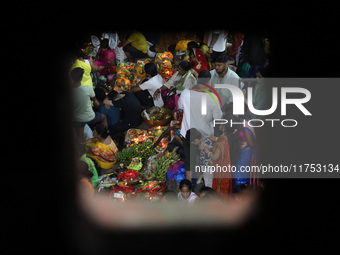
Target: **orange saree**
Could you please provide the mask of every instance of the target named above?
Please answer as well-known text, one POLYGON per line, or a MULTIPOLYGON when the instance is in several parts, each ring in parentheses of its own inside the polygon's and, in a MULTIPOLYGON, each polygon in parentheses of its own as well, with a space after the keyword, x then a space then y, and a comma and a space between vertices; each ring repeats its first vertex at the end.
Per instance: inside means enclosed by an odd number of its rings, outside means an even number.
POLYGON ((213 178, 212 189, 216 190, 218 193, 224 197, 229 197, 232 195, 233 183, 233 174, 230 170, 228 172, 230 164, 231 166, 230 155, 229 144, 226 138, 221 137, 214 143, 213 150, 214 153, 217 149, 221 151, 219 159, 215 161, 213 161, 213 165, 215 166, 215 170, 213 178))

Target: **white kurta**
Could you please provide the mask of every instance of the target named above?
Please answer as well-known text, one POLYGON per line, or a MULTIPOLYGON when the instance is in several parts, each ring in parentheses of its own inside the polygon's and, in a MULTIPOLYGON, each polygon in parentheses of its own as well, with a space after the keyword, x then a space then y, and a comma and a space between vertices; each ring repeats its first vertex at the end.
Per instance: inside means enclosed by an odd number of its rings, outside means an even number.
POLYGON ((181 130, 180 133, 184 138, 188 129, 192 128, 196 128, 201 132, 203 136, 207 136, 214 135, 213 120, 215 119, 219 119, 222 117, 222 113, 220 104, 216 95, 212 94, 215 97, 216 105, 214 101, 206 92, 200 92, 198 91, 185 89, 182 93, 178 101, 178 108, 183 110, 183 117, 181 130), (206 94, 205 95, 207 104, 207 108, 206 115, 202 115, 202 95, 206 94))

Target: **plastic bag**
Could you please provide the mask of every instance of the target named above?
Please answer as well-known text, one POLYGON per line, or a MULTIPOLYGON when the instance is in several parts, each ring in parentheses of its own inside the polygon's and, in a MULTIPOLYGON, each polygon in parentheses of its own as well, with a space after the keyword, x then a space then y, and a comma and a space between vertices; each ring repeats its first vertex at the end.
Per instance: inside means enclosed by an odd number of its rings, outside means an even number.
POLYGON ((179 161, 177 162, 171 166, 167 172, 167 179, 171 181, 172 181, 176 180, 174 179, 179 167, 185 163, 183 161, 179 161))
POLYGON ((118 47, 118 46, 114 48, 114 49, 116 56, 116 62, 117 64, 122 63, 128 60, 126 55, 125 54, 123 50, 123 47, 118 47))
POLYGON ((109 46, 111 49, 115 49, 117 47, 118 43, 118 34, 116 33, 102 33, 102 37, 109 40, 109 46))
POLYGON ((163 154, 161 153, 159 153, 155 155, 149 157, 146 163, 146 166, 144 170, 144 175, 146 179, 152 178, 151 177, 151 176, 154 170, 155 166, 153 163, 154 163, 156 158, 161 155, 163 154))
POLYGON ((181 180, 186 179, 186 176, 184 163, 178 167, 178 170, 176 175, 175 178, 177 185, 179 186, 181 180))

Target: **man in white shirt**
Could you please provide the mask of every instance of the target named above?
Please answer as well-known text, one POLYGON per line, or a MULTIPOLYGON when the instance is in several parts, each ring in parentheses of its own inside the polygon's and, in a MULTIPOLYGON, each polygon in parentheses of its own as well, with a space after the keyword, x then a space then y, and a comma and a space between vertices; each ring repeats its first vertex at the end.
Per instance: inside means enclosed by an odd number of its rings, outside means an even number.
POLYGON ((216 83, 217 84, 230 84, 238 87, 242 89, 244 83, 240 82, 240 77, 233 71, 228 68, 227 58, 226 54, 222 54, 217 57, 215 63, 215 69, 214 69, 210 71, 211 75, 210 86, 212 86, 220 96, 222 103, 222 111, 225 111, 226 108, 229 103, 233 102, 233 98, 231 93, 230 90, 223 88, 215 88, 216 83))
POLYGON ((208 44, 212 62, 214 62, 215 58, 219 55, 225 52, 228 33, 226 31, 222 30, 213 30, 215 31, 210 31, 208 39, 208 44))
POLYGON ((181 61, 178 67, 178 71, 176 71, 170 79, 159 89, 155 92, 154 97, 160 96, 160 93, 162 90, 176 88, 176 94, 180 94, 184 89, 189 89, 193 88, 196 84, 197 83, 196 79, 192 73, 190 64, 186 61, 181 61))
POLYGON ((174 73, 172 77, 164 84, 164 86, 170 89, 173 87, 177 88, 176 94, 180 94, 184 89, 189 89, 195 86, 196 84, 196 79, 192 73, 191 70, 191 66, 187 61, 183 61, 179 63, 178 71, 174 73))
POLYGON ((164 103, 162 97, 160 96, 154 98, 155 91, 157 90, 163 86, 164 82, 163 78, 159 75, 157 71, 157 67, 152 63, 148 63, 144 65, 145 72, 147 77, 151 78, 147 81, 138 86, 138 85, 131 88, 129 92, 137 92, 143 90, 148 90, 148 91, 153 99, 154 105, 160 107, 164 106, 164 103))
POLYGON ((215 98, 215 102, 208 93, 205 92, 200 89, 202 87, 207 90, 207 87, 203 85, 199 84, 192 89, 185 89, 182 93, 178 101, 178 109, 183 109, 183 115, 181 131, 180 132, 183 137, 185 137, 187 130, 194 127, 201 132, 202 136, 207 136, 214 135, 213 120, 215 119, 219 119, 222 117, 222 113, 219 102, 217 96, 212 93, 210 94, 215 98), (205 96, 207 105, 206 115, 202 114, 202 97, 205 96))

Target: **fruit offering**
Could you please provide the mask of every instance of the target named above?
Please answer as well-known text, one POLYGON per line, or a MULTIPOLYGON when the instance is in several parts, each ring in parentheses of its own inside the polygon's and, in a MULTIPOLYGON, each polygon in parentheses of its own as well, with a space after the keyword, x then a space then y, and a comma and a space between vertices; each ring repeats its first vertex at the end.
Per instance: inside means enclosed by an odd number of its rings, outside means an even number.
MULTIPOLYGON (((155 121, 153 120, 158 120, 169 119, 169 121, 172 117, 172 116, 167 109, 168 108, 162 107, 154 106, 150 108, 146 110, 146 111, 148 115, 150 120, 155 121)), ((144 110, 142 113, 142 116, 145 120, 146 116, 144 110)))
POLYGON ((166 175, 168 170, 170 166, 179 161, 181 158, 179 154, 177 152, 178 147, 176 147, 172 152, 166 151, 163 155, 156 158, 155 163, 154 162, 155 166, 152 175, 152 177, 154 177, 159 181, 163 181, 165 182, 167 180, 166 175))
POLYGON ((116 86, 122 90, 125 91, 129 91, 132 84, 131 84, 130 80, 124 77, 120 78, 119 77, 116 81, 116 86))
POLYGON ((135 157, 135 159, 134 157, 128 167, 128 169, 133 169, 131 170, 139 171, 142 167, 143 166, 141 160, 141 158, 135 157))
POLYGON ((156 153, 156 151, 151 149, 152 143, 149 141, 147 141, 141 144, 134 144, 132 147, 123 149, 123 150, 115 154, 115 155, 119 162, 124 164, 126 166, 130 164, 133 158, 138 157, 142 160, 146 159, 152 155, 156 153))

